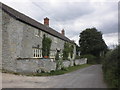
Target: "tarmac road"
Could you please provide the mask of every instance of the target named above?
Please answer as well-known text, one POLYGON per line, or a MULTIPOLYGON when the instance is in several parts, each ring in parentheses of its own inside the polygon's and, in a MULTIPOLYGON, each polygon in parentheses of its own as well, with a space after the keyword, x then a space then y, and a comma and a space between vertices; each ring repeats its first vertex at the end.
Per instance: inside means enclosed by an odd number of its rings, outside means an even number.
POLYGON ((55 76, 39 77, 35 76, 33 77, 29 76, 25 76, 17 75, 7 74, 3 73, 2 76, 2 88, 107 88, 106 84, 104 83, 103 78, 102 72, 101 65, 93 65, 88 67, 87 67, 70 73, 62 75, 55 76))

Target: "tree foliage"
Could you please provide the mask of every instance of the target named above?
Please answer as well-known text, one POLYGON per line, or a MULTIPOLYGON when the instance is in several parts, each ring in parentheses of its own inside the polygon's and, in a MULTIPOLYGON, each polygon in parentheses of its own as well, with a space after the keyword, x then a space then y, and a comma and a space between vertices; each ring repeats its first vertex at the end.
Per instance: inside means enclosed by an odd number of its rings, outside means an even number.
POLYGON ((59 60, 59 52, 57 52, 55 58, 55 60, 59 60))
POLYGON ((89 28, 85 30, 80 33, 80 37, 79 42, 81 54, 82 55, 90 54, 95 56, 98 57, 99 57, 101 52, 104 53, 102 52, 106 53, 107 49, 107 46, 102 38, 102 33, 96 30, 98 29, 95 28, 89 28))
POLYGON ((90 54, 86 55, 81 55, 80 58, 87 58, 87 63, 90 64, 96 64, 97 62, 97 60, 95 56, 90 54))
POLYGON ((43 37, 42 44, 42 52, 43 58, 45 56, 49 56, 50 52, 50 48, 51 46, 52 40, 44 35, 43 37))

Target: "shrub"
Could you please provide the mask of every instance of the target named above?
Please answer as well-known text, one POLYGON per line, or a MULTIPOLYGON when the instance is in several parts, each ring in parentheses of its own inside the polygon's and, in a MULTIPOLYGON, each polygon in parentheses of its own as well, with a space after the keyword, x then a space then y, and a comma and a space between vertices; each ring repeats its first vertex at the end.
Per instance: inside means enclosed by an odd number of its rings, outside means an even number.
POLYGON ((52 70, 51 72, 50 70, 50 73, 54 73, 55 71, 56 70, 52 70))
POLYGON ((81 55, 80 58, 87 58, 88 61, 86 62, 89 64, 95 64, 96 62, 96 57, 90 54, 86 55, 81 55))
POLYGON ((68 68, 66 67, 62 67, 61 70, 66 71, 68 71, 68 68))
POLYGON ((76 59, 80 59, 80 56, 76 55, 76 59))
POLYGON ((75 46, 69 43, 65 43, 64 45, 63 56, 63 60, 69 60, 68 55, 69 57, 69 53, 72 59, 73 57, 74 47, 75 46))
POLYGON ((103 66, 102 69, 103 67, 104 77, 105 80, 111 88, 119 88, 120 90, 120 85, 119 87, 120 83, 120 77, 119 79, 120 75, 120 68, 118 66, 120 63, 120 59, 119 61, 120 57, 119 55, 120 55, 120 54, 117 54, 120 52, 120 44, 117 48, 112 51, 110 51, 107 53, 105 58, 103 62, 103 66))

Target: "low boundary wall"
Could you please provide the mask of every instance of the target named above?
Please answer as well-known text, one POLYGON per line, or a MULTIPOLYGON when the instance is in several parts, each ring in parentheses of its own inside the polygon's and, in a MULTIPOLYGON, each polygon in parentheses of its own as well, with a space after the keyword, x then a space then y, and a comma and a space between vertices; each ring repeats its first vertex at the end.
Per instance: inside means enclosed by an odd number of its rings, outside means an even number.
MULTIPOLYGON (((16 69, 17 67, 16 71, 20 73, 40 73, 41 71, 48 72, 52 71, 53 69, 55 72, 56 68, 56 62, 54 62, 49 59, 20 59, 18 60, 17 61, 17 65, 16 69)), ((85 58, 81 58, 83 59, 70 60, 72 61, 68 60, 63 61, 62 66, 64 67, 68 67, 76 65, 80 65, 85 64, 87 63, 87 59, 85 58)))

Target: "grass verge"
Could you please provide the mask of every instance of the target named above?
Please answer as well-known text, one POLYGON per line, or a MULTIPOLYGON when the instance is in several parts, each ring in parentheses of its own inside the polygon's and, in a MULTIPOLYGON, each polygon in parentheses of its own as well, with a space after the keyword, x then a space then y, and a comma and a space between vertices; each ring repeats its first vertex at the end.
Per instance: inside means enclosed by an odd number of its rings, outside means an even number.
POLYGON ((90 64, 84 64, 82 65, 72 66, 67 68, 63 68, 63 69, 49 72, 46 72, 33 74, 33 76, 49 76, 60 75, 64 74, 75 71, 79 69, 84 68, 90 66, 90 64))

